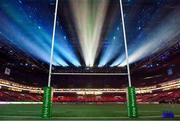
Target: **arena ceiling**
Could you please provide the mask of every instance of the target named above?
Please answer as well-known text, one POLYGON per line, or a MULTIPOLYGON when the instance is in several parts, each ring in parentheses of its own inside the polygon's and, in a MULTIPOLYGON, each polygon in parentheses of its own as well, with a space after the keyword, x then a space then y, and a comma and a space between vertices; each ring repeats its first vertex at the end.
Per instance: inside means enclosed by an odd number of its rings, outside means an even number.
MULTIPOLYGON (((117 67, 126 65, 121 20, 120 15, 119 0, 59 0, 56 35, 55 36, 54 60, 53 65, 58 66, 69 67, 73 66, 74 67, 117 67)), ((179 41, 180 33, 180 0, 123 0, 124 15, 127 34, 129 57, 130 63, 134 63, 161 51, 169 48, 179 41)), ((29 57, 43 62, 48 64, 50 59, 50 53, 51 41, 55 4, 55 0, 0 0, 0 47, 4 44, 15 48, 14 53, 22 52, 29 57)))

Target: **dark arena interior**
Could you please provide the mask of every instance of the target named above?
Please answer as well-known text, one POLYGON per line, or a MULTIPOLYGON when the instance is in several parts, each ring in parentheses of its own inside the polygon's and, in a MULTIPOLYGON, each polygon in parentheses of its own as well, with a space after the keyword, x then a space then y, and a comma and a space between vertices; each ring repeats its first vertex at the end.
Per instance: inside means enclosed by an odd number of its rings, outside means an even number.
POLYGON ((91 120, 119 120, 180 120, 180 0, 0 0, 0 120, 91 120))

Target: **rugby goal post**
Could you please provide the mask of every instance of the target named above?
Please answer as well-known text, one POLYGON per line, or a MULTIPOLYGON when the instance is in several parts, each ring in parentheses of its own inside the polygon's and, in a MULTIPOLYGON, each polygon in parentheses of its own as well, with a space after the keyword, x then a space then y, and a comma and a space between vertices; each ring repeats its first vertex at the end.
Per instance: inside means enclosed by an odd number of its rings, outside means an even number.
MULTIPOLYGON (((134 118, 138 117, 138 112, 137 108, 136 99, 135 89, 136 88, 132 87, 131 81, 131 77, 129 63, 128 49, 127 44, 126 30, 125 26, 124 17, 123 9, 122 0, 119 0, 120 9, 121 15, 121 19, 123 32, 123 36, 125 51, 126 61, 127 73, 123 74, 128 76, 128 80, 127 97, 127 101, 128 117, 130 118, 134 118)), ((51 86, 51 75, 53 74, 57 75, 61 75, 64 73, 52 73, 53 54, 54 52, 54 41, 56 29, 57 10, 58 8, 58 0, 56 0, 55 10, 54 17, 53 32, 52 34, 51 49, 50 61, 49 70, 48 85, 49 86, 44 88, 43 104, 42 117, 45 118, 49 118, 51 117, 52 109, 52 90, 53 90, 51 86)), ((82 73, 83 75, 87 75, 87 73, 82 73)), ((121 75, 121 73, 117 74, 120 75, 121 75)), ((71 72, 70 74, 72 74, 71 72)), ((96 75, 95 73, 94 75, 96 75)), ((105 75, 104 73, 103 75, 105 75)))

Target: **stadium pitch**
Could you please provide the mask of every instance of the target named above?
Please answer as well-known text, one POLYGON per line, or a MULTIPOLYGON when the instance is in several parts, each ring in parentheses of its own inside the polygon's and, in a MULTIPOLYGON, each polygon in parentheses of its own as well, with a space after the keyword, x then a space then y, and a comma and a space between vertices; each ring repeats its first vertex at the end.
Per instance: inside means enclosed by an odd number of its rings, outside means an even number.
MULTIPOLYGON (((120 104, 53 104, 52 116, 51 120, 87 120, 85 121, 92 120, 119 120, 117 121, 124 120, 132 120, 127 117, 127 109, 126 105, 120 104)), ((42 105, 28 104, 15 104, 17 105, 11 104, 2 104, 4 105, 0 105, 0 120, 42 120, 41 115, 42 109, 42 105)), ((180 105, 176 104, 143 104, 139 105, 138 104, 139 116, 137 119, 132 119, 135 120, 163 120, 161 116, 163 111, 173 111, 175 115, 174 121, 175 120, 180 120, 180 105)))

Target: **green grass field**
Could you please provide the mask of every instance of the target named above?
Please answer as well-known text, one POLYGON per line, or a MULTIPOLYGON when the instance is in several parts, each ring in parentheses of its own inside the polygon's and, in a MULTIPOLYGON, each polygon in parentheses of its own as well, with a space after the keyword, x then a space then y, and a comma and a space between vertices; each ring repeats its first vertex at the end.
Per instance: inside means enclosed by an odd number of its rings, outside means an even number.
MULTIPOLYGON (((74 120, 72 119, 81 120, 130 120, 127 116, 127 110, 126 105, 120 104, 101 104, 97 105, 93 104, 54 104, 53 107, 53 114, 52 120, 74 120)), ((0 120, 38 120, 42 119, 41 116, 41 105, 24 105, 20 104, 16 105, 8 104, 10 105, 0 105, 0 120)), ((173 111, 175 115, 175 119, 180 120, 180 105, 176 104, 159 104, 161 105, 153 104, 148 104, 144 105, 138 105, 139 114, 139 118, 134 120, 141 120, 139 119, 146 120, 162 120, 161 115, 164 110, 173 111)))

